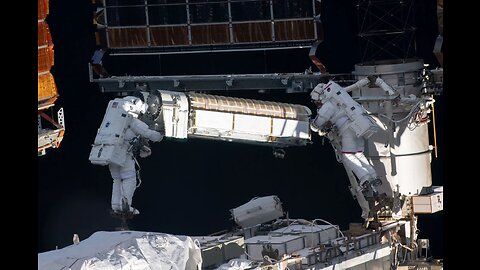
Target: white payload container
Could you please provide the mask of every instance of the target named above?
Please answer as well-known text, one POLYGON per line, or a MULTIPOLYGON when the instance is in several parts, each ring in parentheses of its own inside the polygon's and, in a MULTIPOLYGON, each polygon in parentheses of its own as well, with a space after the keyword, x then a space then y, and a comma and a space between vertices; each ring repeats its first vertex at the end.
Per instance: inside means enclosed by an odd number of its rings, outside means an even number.
POLYGON ((423 213, 434 213, 443 210, 443 187, 436 187, 438 188, 434 189, 434 193, 429 194, 425 195, 418 195, 412 196, 413 209, 414 213, 420 214, 423 213))
POLYGON ((202 261, 202 267, 209 269, 216 265, 219 265, 231 259, 240 257, 240 256, 244 255, 245 250, 244 237, 240 236, 230 236, 223 235, 219 236, 194 236, 190 237, 195 241, 198 241, 199 245, 201 249, 202 261))
POLYGON ((314 247, 322 243, 327 243, 331 240, 340 236, 338 235, 339 227, 336 225, 319 225, 315 224, 309 225, 298 224, 294 224, 286 227, 275 230, 269 233, 269 234, 273 236, 290 235, 300 235, 305 237, 305 247, 314 247))
POLYGON ((231 210, 232 215, 236 223, 240 226, 244 228, 271 221, 283 216, 283 211, 281 203, 279 198, 274 195, 270 195, 272 196, 258 197, 254 198, 248 202, 238 207, 231 210))
POLYGON ((300 105, 231 97, 194 93, 186 93, 171 91, 158 90, 159 102, 156 106, 162 107, 162 115, 156 119, 158 125, 164 127, 164 133, 165 137, 181 139, 192 138, 199 138, 257 144, 269 144, 283 147, 292 146, 303 146, 311 142, 311 136, 309 124, 311 112, 308 107, 300 105))
POLYGON ((273 259, 279 260, 283 254, 290 254, 294 252, 305 248, 305 241, 304 236, 298 235, 270 236, 272 235, 259 235, 245 240, 246 250, 247 255, 249 259, 258 260, 263 260, 265 254, 266 255, 273 259))

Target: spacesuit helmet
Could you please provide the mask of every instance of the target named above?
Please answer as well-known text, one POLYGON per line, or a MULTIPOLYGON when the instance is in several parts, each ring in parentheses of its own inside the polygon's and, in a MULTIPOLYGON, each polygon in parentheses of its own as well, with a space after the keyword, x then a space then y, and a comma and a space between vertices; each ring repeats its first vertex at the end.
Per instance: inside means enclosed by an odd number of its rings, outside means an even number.
POLYGON ((161 98, 158 94, 158 92, 153 92, 148 95, 146 102, 147 106, 146 115, 152 119, 152 120, 156 119, 159 115, 162 109, 161 98))
POLYGON ((122 98, 130 103, 126 108, 123 108, 128 112, 140 115, 145 113, 147 109, 147 104, 145 104, 139 97, 129 96, 122 98))
POLYGON ((324 85, 323 83, 319 83, 312 91, 310 94, 312 101, 321 101, 323 98, 323 93, 324 85))

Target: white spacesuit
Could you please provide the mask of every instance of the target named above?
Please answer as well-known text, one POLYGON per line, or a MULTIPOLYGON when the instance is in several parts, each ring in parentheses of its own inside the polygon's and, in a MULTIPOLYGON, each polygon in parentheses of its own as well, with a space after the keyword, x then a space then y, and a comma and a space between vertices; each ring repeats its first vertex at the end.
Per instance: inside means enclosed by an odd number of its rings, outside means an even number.
POLYGON ((139 214, 138 210, 132 207, 132 199, 137 186, 137 172, 135 168, 136 159, 134 155, 139 154, 142 158, 151 154, 150 148, 140 143, 146 139, 157 142, 162 140, 163 135, 157 131, 150 129, 147 124, 138 119, 140 115, 146 112, 147 106, 142 100, 136 97, 128 96, 122 99, 117 98, 109 102, 108 108, 97 134, 89 159, 93 164, 108 165, 113 181, 111 203, 112 211, 117 212, 126 211, 135 214, 139 214))
MULTIPOLYGON (((358 180, 359 187, 363 192, 369 189, 369 183, 379 184, 379 180, 376 171, 368 161, 363 153, 364 149, 364 137, 369 137, 378 130, 378 127, 371 118, 367 116, 366 111, 356 102, 352 99, 349 95, 341 86, 332 81, 325 84, 318 84, 311 93, 311 98, 318 108, 316 117, 312 120, 311 127, 313 131, 320 131, 330 123, 336 127, 341 141, 341 161, 346 167, 354 173, 358 180)), ((372 185, 373 192, 375 196, 376 190, 372 185)))

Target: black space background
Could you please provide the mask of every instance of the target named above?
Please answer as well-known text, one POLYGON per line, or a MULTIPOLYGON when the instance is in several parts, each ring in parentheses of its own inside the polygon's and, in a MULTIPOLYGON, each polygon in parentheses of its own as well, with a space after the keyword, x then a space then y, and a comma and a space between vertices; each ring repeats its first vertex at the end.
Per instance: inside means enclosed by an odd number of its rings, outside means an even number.
MULTIPOLYGON (((285 159, 275 159, 268 147, 192 139, 187 141, 165 140, 153 145, 153 156, 141 161, 143 183, 136 191, 133 205, 142 212, 130 224, 131 229, 190 235, 204 235, 233 227, 229 210, 257 196, 278 195, 291 218, 325 219, 346 229, 349 222, 361 222, 360 209, 347 190, 348 179, 341 164, 337 163, 330 145, 314 135, 313 144, 306 147, 288 149, 285 159)), ((91 1, 72 1, 50 0, 50 14, 47 18, 55 47, 55 65, 52 69, 60 95, 55 108, 65 107, 66 135, 59 149, 48 150, 46 155, 37 158, 37 251, 42 252, 70 245, 75 232, 84 240, 96 231, 114 229, 119 223, 109 216, 111 184, 108 168, 90 164, 88 156, 107 103, 114 95, 101 93, 98 86, 89 82, 87 65, 95 48, 91 1)), ((173 55, 161 57, 161 68, 158 67, 158 59, 130 59, 111 68, 125 71, 130 74, 190 74, 288 72, 302 72, 312 65, 308 58, 308 50, 291 50, 274 52, 205 54, 197 56, 173 55)), ((353 1, 349 0, 323 1, 322 19, 326 25, 323 60, 332 73, 350 72, 357 61, 354 31, 355 26, 353 1)), ((418 28, 418 56, 433 66, 437 64, 431 51, 437 32, 435 17, 435 1, 423 1, 418 28)), ((419 217, 420 238, 430 238, 434 257, 444 257, 444 212, 419 217)), ((436 108, 437 140, 439 157, 432 160, 433 185, 444 185, 445 174, 443 170, 444 144, 444 96, 437 97, 436 108)), ((239 93, 230 92, 220 94, 309 105, 308 94, 277 94, 265 95, 243 92, 239 93)))

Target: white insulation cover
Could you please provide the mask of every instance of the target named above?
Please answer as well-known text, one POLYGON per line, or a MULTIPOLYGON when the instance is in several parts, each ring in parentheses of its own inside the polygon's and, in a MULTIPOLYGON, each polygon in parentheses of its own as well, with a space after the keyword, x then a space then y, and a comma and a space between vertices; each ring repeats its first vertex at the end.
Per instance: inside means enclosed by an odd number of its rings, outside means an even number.
POLYGON ((163 269, 194 270, 201 269, 202 260, 201 255, 201 250, 189 236, 178 236, 162 233, 131 231, 121 231, 109 232, 101 231, 93 234, 88 238, 75 245, 71 245, 61 249, 46 252, 38 254, 38 270, 58 270, 62 269, 77 270, 118 270, 122 269, 137 270, 159 270, 163 269))
POLYGON ((372 163, 378 175, 383 183, 387 183, 377 187, 378 192, 385 193, 389 196, 393 196, 393 191, 397 189, 397 184, 400 193, 409 196, 419 194, 423 187, 428 187, 432 185, 431 162, 431 151, 429 145, 428 125, 426 123, 418 125, 412 130, 407 126, 408 121, 401 122, 396 125, 394 134, 396 143, 393 148, 389 145, 385 146, 388 138, 388 134, 383 123, 378 117, 373 117, 383 129, 367 140, 366 147, 366 156, 372 163), (395 159, 395 163, 396 174, 392 175, 392 155, 395 159))
POLYGON ((233 259, 228 262, 219 266, 219 267, 214 270, 238 270, 255 269, 259 269, 257 268, 252 268, 253 262, 249 260, 245 259, 233 259))
POLYGON ((237 224, 244 228, 271 221, 283 216, 283 210, 280 199, 275 194, 270 196, 258 197, 253 198, 248 202, 238 207, 230 210, 234 219, 237 224))
POLYGON ((162 97, 163 119, 165 126, 165 137, 183 138, 190 137, 205 138, 248 143, 265 143, 285 146, 294 145, 306 145, 311 139, 309 123, 311 112, 308 107, 300 105, 231 97, 192 93, 187 94, 158 90, 162 97), (185 99, 186 95, 189 102, 185 99))
POLYGON ((187 138, 187 133, 189 113, 188 102, 186 95, 184 93, 168 91, 159 91, 162 100, 162 104, 163 118, 165 130, 165 137, 183 138, 187 138))

